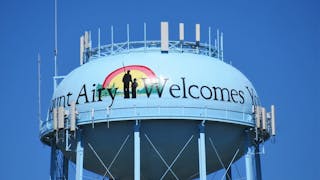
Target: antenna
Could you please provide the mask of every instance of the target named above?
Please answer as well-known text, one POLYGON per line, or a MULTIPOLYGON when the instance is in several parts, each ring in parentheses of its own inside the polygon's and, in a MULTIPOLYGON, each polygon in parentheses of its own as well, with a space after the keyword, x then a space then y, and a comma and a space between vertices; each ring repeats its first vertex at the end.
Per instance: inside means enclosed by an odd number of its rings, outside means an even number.
POLYGON ((129 31, 130 33, 129 28, 129 24, 127 24, 127 49, 129 52, 129 45, 130 47, 129 41, 130 43, 129 31))
POLYGON ((80 65, 83 65, 84 63, 84 57, 85 43, 85 39, 83 34, 80 38, 80 65))
POLYGON ((266 110, 263 106, 261 109, 262 124, 262 129, 265 130, 266 130, 267 123, 266 118, 266 110))
POLYGON ((101 51, 100 38, 100 28, 98 28, 98 55, 100 58, 101 51))
POLYGON ((161 22, 161 52, 164 53, 168 53, 169 49, 169 35, 168 22, 161 22))
POLYGON ((180 47, 180 51, 183 52, 182 47, 183 47, 184 35, 184 23, 179 23, 179 35, 180 47))
POLYGON ((195 37, 196 41, 196 45, 199 46, 200 42, 200 24, 196 24, 196 39, 195 37))
POLYGON ((55 108, 53 108, 53 128, 54 130, 58 130, 58 110, 55 106, 55 108))
POLYGON ((179 38, 180 42, 183 42, 184 40, 184 23, 179 23, 179 38))
POLYGON ((89 39, 89 42, 88 40, 89 44, 89 48, 88 46, 90 52, 92 48, 92 42, 91 38, 92 40, 91 35, 91 31, 87 32, 89 33, 89 37, 88 35, 89 39))
POLYGON ((77 113, 76 109, 76 105, 75 101, 73 101, 71 102, 70 111, 70 131, 75 131, 76 129, 76 120, 77 116, 76 118, 77 113))
POLYGON ((255 106, 255 116, 256 126, 257 128, 261 128, 261 120, 260 122, 261 118, 261 110, 259 106, 255 106))
POLYGON ((224 61, 223 47, 223 32, 221 32, 220 39, 220 44, 221 48, 220 46, 221 54, 221 60, 224 61))
POLYGON ((146 50, 146 40, 147 42, 146 37, 147 39, 146 34, 146 29, 147 31, 146 23, 144 23, 144 50, 146 50))
POLYGON ((64 127, 64 121, 65 111, 63 106, 59 106, 61 107, 58 107, 57 122, 58 120, 57 125, 58 123, 58 129, 63 129, 64 127))
POLYGON ((217 39, 215 39, 214 42, 214 47, 216 51, 217 49, 217 39))
POLYGON ((57 57, 58 53, 57 40, 57 0, 55 0, 55 10, 54 14, 55 12, 54 25, 54 33, 55 39, 54 37, 55 41, 54 54, 54 79, 53 77, 54 81, 54 90, 55 90, 57 85, 57 81, 56 78, 58 73, 57 70, 57 57))
POLYGON ((38 116, 39 122, 41 125, 41 58, 39 52, 38 55, 38 61, 37 59, 38 67, 38 116))
POLYGON ((272 136, 275 136, 276 135, 276 131, 275 116, 275 106, 273 105, 271 105, 271 126, 272 134, 271 132, 272 136))
POLYGON ((208 37, 209 49, 209 53, 208 53, 211 58, 211 27, 209 27, 208 30, 208 37))
POLYGON ((112 45, 111 50, 111 54, 113 54, 114 46, 114 41, 113 37, 114 39, 113 34, 113 26, 111 26, 111 41, 112 45))
POLYGON ((220 46, 219 33, 219 29, 217 29, 217 39, 216 37, 217 41, 217 58, 220 59, 220 46))

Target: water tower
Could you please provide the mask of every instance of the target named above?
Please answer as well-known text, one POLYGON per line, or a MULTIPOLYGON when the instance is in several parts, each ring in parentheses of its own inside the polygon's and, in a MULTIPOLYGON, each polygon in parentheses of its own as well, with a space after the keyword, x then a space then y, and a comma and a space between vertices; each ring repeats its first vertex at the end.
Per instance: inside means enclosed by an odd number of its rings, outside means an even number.
POLYGON ((259 144, 275 135, 275 114, 273 105, 269 114, 261 105, 257 93, 249 80, 238 70, 224 61, 223 48, 223 35, 218 30, 212 43, 211 27, 208 31, 208 43, 201 43, 200 24, 195 25, 195 41, 186 41, 184 37, 185 28, 183 23, 172 25, 179 29, 179 39, 175 41, 169 40, 169 22, 161 22, 160 27, 161 31, 160 40, 147 40, 146 24, 144 24, 144 39, 140 41, 130 41, 129 25, 127 25, 127 41, 119 43, 113 41, 113 27, 111 27, 111 43, 107 45, 100 45, 100 29, 98 35, 98 47, 92 48, 91 33, 86 31, 80 39, 80 66, 65 76, 54 76, 54 92, 46 121, 41 121, 40 132, 41 141, 51 147, 51 179, 68 179, 68 161, 76 163, 76 180, 83 180, 83 168, 101 175, 110 179, 191 179, 198 178, 204 180, 208 174, 222 169, 226 170, 224 176, 228 179, 232 179, 231 166, 234 162, 244 155, 246 159, 246 175, 248 180, 261 179, 259 149, 259 144))

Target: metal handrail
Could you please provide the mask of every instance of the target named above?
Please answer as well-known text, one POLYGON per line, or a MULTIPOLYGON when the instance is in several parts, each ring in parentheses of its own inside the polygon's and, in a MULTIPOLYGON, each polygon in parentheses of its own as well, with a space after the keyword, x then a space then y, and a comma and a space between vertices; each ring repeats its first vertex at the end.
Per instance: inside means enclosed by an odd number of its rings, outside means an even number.
MULTIPOLYGON (((86 49, 84 52, 84 63, 96 59, 100 57, 108 56, 133 52, 148 52, 158 50, 160 50, 161 44, 161 40, 151 40, 147 41, 135 41, 116 43, 105 45, 98 47, 90 49, 86 49)), ((199 54, 217 58, 218 56, 218 50, 214 47, 209 46, 209 44, 203 43, 198 44, 194 42, 182 41, 169 41, 169 52, 180 53, 188 53, 199 54)))
MULTIPOLYGON (((176 114, 171 116, 174 117, 178 117, 178 114, 181 118, 185 117, 187 119, 193 117, 191 118, 199 117, 197 118, 212 119, 224 119, 224 120, 228 119, 229 114, 227 113, 236 113, 240 115, 241 113, 242 117, 242 122, 239 118, 239 120, 231 120, 229 121, 248 123, 253 123, 246 120, 245 117, 252 115, 251 113, 247 113, 242 111, 231 110, 219 108, 202 107, 188 106, 181 107, 179 106, 134 106, 130 107, 122 107, 114 108, 110 109, 109 114, 113 114, 114 111, 121 110, 129 110, 133 111, 133 113, 129 115, 123 116, 112 117, 112 115, 106 117, 101 119, 102 118, 95 118, 94 121, 96 122, 100 120, 107 119, 116 120, 121 118, 126 119, 130 119, 129 117, 135 118, 138 117, 150 117, 150 115, 142 115, 142 116, 136 113, 139 109, 158 109, 159 111, 157 114, 159 117, 156 118, 160 118, 165 115, 167 116, 165 113, 161 114, 161 110, 166 109, 173 109, 177 108, 182 110, 181 113, 176 114), (206 112, 202 115, 196 115, 192 116, 188 115, 184 111, 190 109, 206 110, 204 111, 206 112), (221 118, 210 116, 208 116, 208 110, 216 111, 220 111, 224 113, 226 113, 225 118, 221 118)), ((48 126, 52 121, 52 119, 49 114, 49 116, 46 120, 41 122, 41 127, 39 131, 43 133, 49 129, 48 126)), ((95 113, 100 112, 106 112, 106 116, 107 114, 107 110, 108 109, 105 108, 101 109, 95 109, 95 113)), ((91 111, 87 110, 88 111, 81 111, 79 112, 79 116, 87 114, 91 114, 91 111)), ((90 121, 92 120, 87 120, 90 121)))

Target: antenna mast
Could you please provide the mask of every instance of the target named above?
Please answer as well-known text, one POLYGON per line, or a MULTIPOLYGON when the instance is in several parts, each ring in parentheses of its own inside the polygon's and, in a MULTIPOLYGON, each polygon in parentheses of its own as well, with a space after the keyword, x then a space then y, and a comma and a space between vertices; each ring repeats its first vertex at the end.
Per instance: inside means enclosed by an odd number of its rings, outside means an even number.
POLYGON ((55 43, 54 52, 54 79, 53 77, 54 81, 54 90, 56 89, 57 83, 57 73, 58 75, 57 70, 57 56, 58 52, 57 43, 57 0, 55 0, 55 7, 54 14, 55 12, 54 21, 54 32, 55 30, 54 34, 55 38, 54 36, 55 40, 54 38, 55 43))
POLYGON ((38 55, 38 62, 37 60, 38 66, 38 116, 39 122, 41 125, 41 58, 39 52, 38 55))

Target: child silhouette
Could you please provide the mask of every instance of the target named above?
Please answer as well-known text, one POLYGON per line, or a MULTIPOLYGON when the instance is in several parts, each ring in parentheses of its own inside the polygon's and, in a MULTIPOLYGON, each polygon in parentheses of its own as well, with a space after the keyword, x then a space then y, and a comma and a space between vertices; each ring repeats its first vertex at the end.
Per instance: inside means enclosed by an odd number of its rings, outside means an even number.
POLYGON ((135 77, 134 80, 131 84, 132 96, 132 98, 136 98, 136 89, 138 85, 137 80, 135 77))

